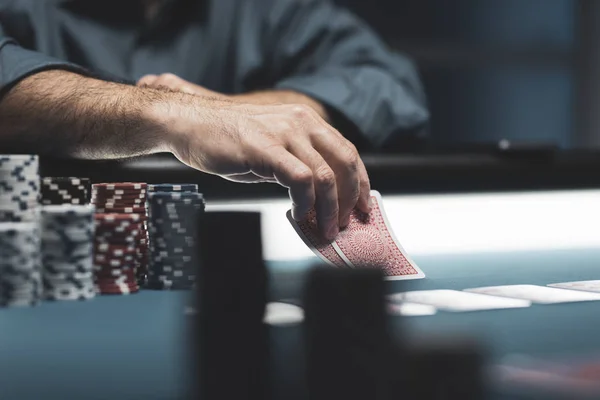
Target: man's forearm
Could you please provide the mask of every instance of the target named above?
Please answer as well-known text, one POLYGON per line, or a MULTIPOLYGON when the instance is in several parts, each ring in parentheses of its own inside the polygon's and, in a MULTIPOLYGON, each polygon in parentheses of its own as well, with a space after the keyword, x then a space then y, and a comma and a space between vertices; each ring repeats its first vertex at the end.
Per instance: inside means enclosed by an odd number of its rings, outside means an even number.
POLYGON ((139 88, 96 80, 65 71, 54 70, 39 73, 24 79, 9 91, 0 102, 0 147, 6 151, 73 156, 87 158, 115 158, 146 154, 163 150, 165 146, 164 139, 156 122, 148 113, 155 109, 152 105, 161 101, 166 96, 181 96, 180 94, 168 93, 148 88, 139 88))
POLYGON ((321 103, 308 96, 298 92, 287 90, 275 90, 271 91, 262 91, 254 92, 233 96, 235 100, 244 102, 244 101, 255 104, 271 104, 275 103, 292 104, 302 104, 307 105, 314 109, 323 119, 329 122, 329 117, 325 108, 321 103))

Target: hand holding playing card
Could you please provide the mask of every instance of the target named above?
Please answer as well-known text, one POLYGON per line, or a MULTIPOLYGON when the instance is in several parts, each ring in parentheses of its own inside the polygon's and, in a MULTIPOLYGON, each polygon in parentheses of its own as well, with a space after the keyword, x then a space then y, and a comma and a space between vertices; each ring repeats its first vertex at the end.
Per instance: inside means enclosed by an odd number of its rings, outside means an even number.
POLYGON ((349 225, 338 234, 334 241, 330 242, 323 238, 317 229, 314 211, 310 212, 305 220, 298 222, 292 219, 290 210, 287 214, 288 218, 300 236, 311 250, 318 256, 331 265, 339 267, 346 267, 381 268, 389 279, 393 280, 402 279, 417 279, 425 276, 415 263, 410 260, 395 237, 384 212, 380 194, 371 190, 372 210, 368 215, 355 208, 352 212, 349 225))

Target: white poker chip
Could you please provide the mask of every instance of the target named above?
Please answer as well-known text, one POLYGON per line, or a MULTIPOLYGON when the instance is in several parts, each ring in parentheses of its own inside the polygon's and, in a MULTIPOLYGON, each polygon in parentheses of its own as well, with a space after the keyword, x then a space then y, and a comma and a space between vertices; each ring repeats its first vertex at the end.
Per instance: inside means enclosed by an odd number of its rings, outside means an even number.
POLYGON ((292 304, 280 302, 269 302, 266 306, 263 322, 270 325, 279 326, 295 325, 301 323, 304 319, 304 310, 300 307, 292 304))
POLYGON ((43 206, 41 210, 42 243, 41 247, 42 267, 43 299, 52 301, 73 300, 89 300, 95 296, 93 262, 93 243, 95 230, 94 219, 95 206, 91 205, 58 204, 43 206))

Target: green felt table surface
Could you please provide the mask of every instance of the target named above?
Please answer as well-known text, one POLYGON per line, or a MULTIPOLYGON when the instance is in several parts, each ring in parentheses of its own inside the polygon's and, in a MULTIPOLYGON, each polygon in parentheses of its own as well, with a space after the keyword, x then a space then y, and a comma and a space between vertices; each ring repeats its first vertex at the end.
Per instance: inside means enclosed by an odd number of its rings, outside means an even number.
MULTIPOLYGON (((104 296, 88 302, 45 303, 36 308, 0 309, 0 400, 74 399, 149 400, 184 398, 187 375, 186 350, 186 324, 190 317, 184 315, 184 308, 189 302, 189 293, 145 291, 131 296, 104 296)), ((491 362, 497 361, 507 354, 520 353, 543 356, 568 356, 591 353, 600 350, 600 302, 536 305, 529 308, 458 313, 440 312, 433 316, 393 318, 392 326, 399 335, 401 329, 409 338, 433 335, 469 335, 483 341, 487 347, 491 362)), ((480 286, 528 283, 542 285, 555 282, 600 279, 600 249, 584 250, 423 256, 414 258, 427 275, 426 279, 416 281, 388 282, 389 292, 428 289, 461 289, 480 286)), ((300 328, 272 328, 273 369, 276 373, 275 398, 302 399, 305 393, 299 387, 301 366, 298 356, 294 351, 301 340, 300 328)), ((313 260, 271 263, 271 299, 299 298, 301 292, 304 273, 313 260)), ((493 398, 515 398, 513 394, 507 397, 498 391, 493 398)))

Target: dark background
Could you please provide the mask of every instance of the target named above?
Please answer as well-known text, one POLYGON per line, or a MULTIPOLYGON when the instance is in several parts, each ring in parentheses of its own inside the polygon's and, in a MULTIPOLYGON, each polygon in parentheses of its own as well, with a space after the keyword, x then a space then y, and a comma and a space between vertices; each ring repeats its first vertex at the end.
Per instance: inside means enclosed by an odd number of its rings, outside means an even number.
POLYGON ((347 6, 369 23, 394 48, 412 56, 418 63, 428 96, 432 116, 431 135, 435 143, 488 142, 503 139, 554 142, 562 147, 588 147, 600 141, 594 134, 593 119, 596 110, 586 88, 593 86, 590 75, 600 74, 600 68, 591 65, 596 48, 590 29, 595 24, 600 7, 590 0, 336 0, 339 4, 347 6))
MULTIPOLYGON (((416 61, 425 86, 431 115, 430 138, 424 143, 399 143, 379 151, 370 151, 362 154, 374 188, 384 193, 438 193, 482 191, 600 188, 600 33, 600 0, 333 0, 353 11, 372 26, 393 49, 408 54, 416 61), (495 145, 503 138, 535 151, 499 152, 495 145)), ((46 176, 69 176, 76 170, 95 181, 196 182, 208 198, 242 198, 286 195, 286 190, 276 185, 240 185, 194 171, 168 157, 102 163, 44 160, 41 173, 46 176)))

